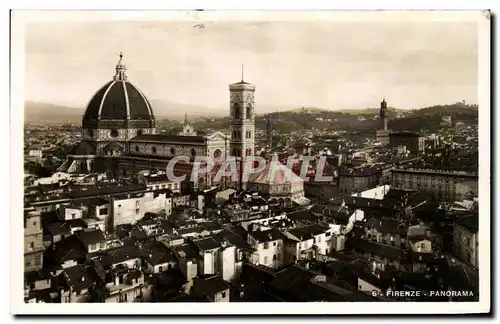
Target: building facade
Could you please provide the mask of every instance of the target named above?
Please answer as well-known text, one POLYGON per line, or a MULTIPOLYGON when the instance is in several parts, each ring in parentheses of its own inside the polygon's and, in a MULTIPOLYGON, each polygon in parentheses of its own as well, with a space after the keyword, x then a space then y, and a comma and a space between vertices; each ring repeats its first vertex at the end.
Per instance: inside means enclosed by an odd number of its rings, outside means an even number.
POLYGON ((463 261, 471 265, 476 268, 478 268, 479 255, 478 252, 479 245, 478 232, 478 215, 474 214, 470 214, 457 218, 453 227, 453 253, 463 261))
POLYGON ((472 195, 477 197, 478 193, 478 174, 470 172, 427 169, 396 168, 391 170, 391 187, 396 189, 417 190, 424 191, 432 194, 435 199, 453 202, 460 200, 466 195, 472 195))
POLYGON ((28 209, 24 211, 24 271, 27 272, 41 269, 43 264, 43 254, 44 250, 43 241, 43 234, 41 222, 41 214, 33 209, 28 209))
POLYGON ((400 146, 405 146, 407 150, 409 150, 411 155, 419 155, 425 152, 425 138, 421 136, 417 133, 405 132, 396 132, 389 135, 389 143, 390 147, 396 148, 400 146))

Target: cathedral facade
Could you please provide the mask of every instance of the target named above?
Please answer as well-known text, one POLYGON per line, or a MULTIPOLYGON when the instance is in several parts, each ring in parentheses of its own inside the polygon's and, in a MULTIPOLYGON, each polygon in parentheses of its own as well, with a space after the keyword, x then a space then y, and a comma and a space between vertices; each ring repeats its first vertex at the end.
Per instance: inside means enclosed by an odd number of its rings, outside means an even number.
MULTIPOLYGON (((193 159, 198 156, 210 157, 217 161, 223 161, 229 154, 241 159, 254 154, 254 96, 255 86, 243 81, 229 85, 230 97, 230 136, 220 132, 200 135, 185 119, 182 132, 177 135, 157 134, 153 109, 145 94, 129 81, 126 73, 127 69, 121 53, 113 79, 100 88, 89 101, 82 122, 82 141, 73 146, 59 171, 81 174, 97 172, 112 172, 116 176, 133 174, 144 169, 164 169, 172 158, 178 156, 186 156, 193 159)), ((190 163, 177 166, 184 171, 189 173, 190 163)))

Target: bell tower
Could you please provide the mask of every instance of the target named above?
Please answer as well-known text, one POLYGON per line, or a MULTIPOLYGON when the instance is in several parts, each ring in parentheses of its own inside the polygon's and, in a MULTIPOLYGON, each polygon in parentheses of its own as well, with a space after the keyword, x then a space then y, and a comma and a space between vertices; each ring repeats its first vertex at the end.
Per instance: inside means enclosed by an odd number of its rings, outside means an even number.
POLYGON ((255 127, 254 104, 254 99, 255 85, 245 82, 243 78, 243 66, 242 68, 242 78, 240 82, 229 85, 230 97, 230 129, 231 133, 230 150, 230 155, 244 160, 246 156, 254 156, 255 127))
POLYGON ((386 103, 385 97, 380 104, 379 116, 380 118, 380 125, 378 130, 376 130, 376 139, 384 146, 389 144, 389 134, 392 132, 388 128, 387 101, 386 103))
POLYGON ((380 105, 380 110, 379 114, 380 116, 380 130, 387 130, 387 103, 385 99, 386 98, 384 98, 380 105))

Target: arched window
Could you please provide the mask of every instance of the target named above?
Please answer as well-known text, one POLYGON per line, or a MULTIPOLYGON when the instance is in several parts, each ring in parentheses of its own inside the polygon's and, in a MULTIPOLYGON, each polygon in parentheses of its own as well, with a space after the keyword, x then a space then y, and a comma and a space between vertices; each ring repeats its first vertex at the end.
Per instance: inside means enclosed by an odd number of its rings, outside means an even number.
POLYGON ((138 135, 136 136, 142 135, 143 134, 143 130, 138 130, 136 134, 138 135))
POLYGON ((217 159, 221 157, 222 155, 222 151, 220 149, 216 149, 213 154, 214 158, 217 159))
POLYGON ((152 152, 155 154, 157 151, 156 147, 153 146, 152 148, 152 152))
POLYGON ((240 119, 241 114, 240 113, 240 107, 238 103, 234 103, 233 106, 233 118, 236 119, 240 119))
POLYGON ((135 149, 136 150, 134 151, 139 152, 139 148, 136 144, 135 149))
POLYGON ((173 146, 170 150, 170 153, 173 155, 175 155, 175 149, 173 146))
POLYGON ((113 128, 110 132, 110 137, 114 138, 118 137, 119 133, 118 130, 114 129, 113 128))
POLYGON ((195 149, 191 149, 190 154, 191 152, 191 156, 194 156, 192 157, 196 156, 196 150, 195 149))
POLYGON ((246 110, 246 119, 251 119, 252 117, 252 108, 251 104, 248 104, 246 110))

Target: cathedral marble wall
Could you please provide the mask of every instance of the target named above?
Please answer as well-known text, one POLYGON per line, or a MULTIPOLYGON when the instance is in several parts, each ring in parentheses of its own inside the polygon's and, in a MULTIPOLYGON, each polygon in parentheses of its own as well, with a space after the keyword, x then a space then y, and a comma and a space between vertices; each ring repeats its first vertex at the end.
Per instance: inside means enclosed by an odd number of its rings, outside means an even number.
POLYGON ((145 155, 157 157, 168 158, 172 158, 176 156, 205 156, 207 148, 205 144, 163 143, 151 143, 135 141, 129 141, 127 151, 131 155, 139 155, 143 156, 145 155))

